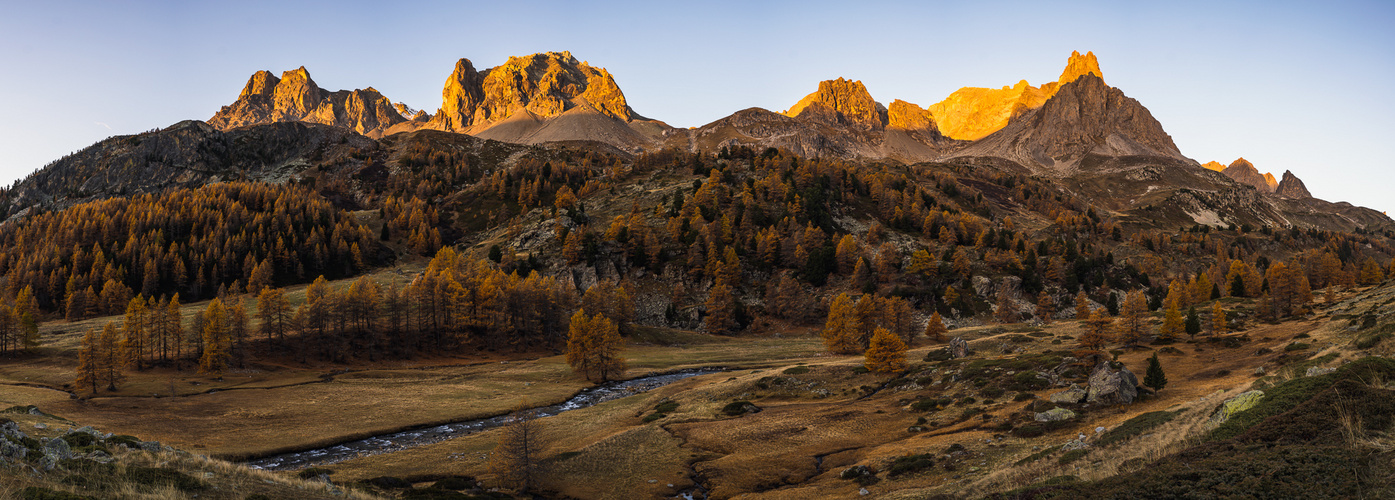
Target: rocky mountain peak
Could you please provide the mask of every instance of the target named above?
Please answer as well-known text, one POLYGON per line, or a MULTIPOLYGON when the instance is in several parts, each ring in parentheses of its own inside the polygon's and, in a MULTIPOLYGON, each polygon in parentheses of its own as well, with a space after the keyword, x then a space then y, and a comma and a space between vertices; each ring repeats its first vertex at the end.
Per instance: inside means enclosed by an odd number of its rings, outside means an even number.
POLYGON ((804 118, 835 119, 839 123, 854 124, 871 129, 883 128, 887 122, 887 110, 873 99, 861 81, 847 80, 841 77, 834 80, 821 81, 817 91, 806 96, 783 114, 797 118, 809 114, 804 118))
POLYGON ((254 73, 247 83, 239 97, 240 99, 252 96, 271 96, 276 86, 281 80, 268 71, 263 70, 254 73))
POLYGON ((1077 51, 1073 51, 1067 63, 1067 65, 1058 79, 1057 83, 1061 85, 1071 82, 1086 74, 1092 74, 1103 80, 1102 73, 1099 67, 1097 59, 1093 52, 1088 52, 1083 56, 1077 51))
POLYGON ((892 102, 887 111, 887 128, 907 130, 918 130, 931 131, 938 136, 939 131, 929 110, 909 102, 898 99, 892 102))
POLYGON ((1210 161, 1202 165, 1202 167, 1212 171, 1221 172, 1225 169, 1225 165, 1222 164, 1216 161, 1210 161))
POLYGON ((1223 174, 1238 182, 1252 186, 1261 192, 1270 193, 1274 192, 1274 185, 1271 185, 1272 175, 1268 177, 1260 173, 1252 163, 1242 157, 1234 161, 1221 172, 1223 174))
POLYGON ((347 127, 365 135, 379 135, 390 126, 406 121, 394 108, 390 101, 372 87, 363 90, 329 92, 317 86, 305 66, 283 72, 279 79, 265 70, 254 73, 235 102, 222 108, 207 122, 216 128, 222 130, 257 124, 300 121, 347 127))
POLYGON ((571 53, 563 51, 511 57, 502 65, 477 72, 468 59, 461 59, 443 88, 443 103, 439 113, 433 119, 431 127, 456 132, 476 131, 508 119, 517 113, 526 111, 535 118, 552 118, 576 107, 589 107, 607 116, 627 122, 639 118, 629 107, 622 92, 609 72, 577 60, 571 53))
POLYGON ((1311 194, 1301 180, 1291 173, 1292 172, 1287 170, 1282 174, 1282 179, 1278 184, 1276 188, 1275 193, 1282 197, 1295 199, 1312 198, 1311 194))

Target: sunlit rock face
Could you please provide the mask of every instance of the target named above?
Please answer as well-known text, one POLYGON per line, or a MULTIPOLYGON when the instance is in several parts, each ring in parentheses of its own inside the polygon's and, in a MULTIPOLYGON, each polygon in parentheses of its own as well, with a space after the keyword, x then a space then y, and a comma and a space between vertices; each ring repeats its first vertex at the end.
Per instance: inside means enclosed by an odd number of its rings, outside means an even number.
POLYGON ((1063 85, 1074 81, 1085 75, 1093 75, 1103 80, 1096 56, 1091 52, 1081 55, 1078 51, 1072 53, 1058 81, 1035 87, 1023 80, 1012 86, 1006 86, 999 89, 968 87, 961 88, 939 103, 931 105, 929 109, 941 132, 948 137, 961 140, 977 140, 1003 128, 1012 118, 1039 107, 1056 94, 1063 85))
POLYGON ((236 102, 222 108, 206 122, 220 130, 228 130, 239 127, 268 123, 300 121, 345 127, 367 136, 378 137, 388 128, 407 120, 388 99, 372 88, 329 92, 317 86, 304 66, 295 70, 285 71, 279 79, 266 70, 253 73, 236 102))

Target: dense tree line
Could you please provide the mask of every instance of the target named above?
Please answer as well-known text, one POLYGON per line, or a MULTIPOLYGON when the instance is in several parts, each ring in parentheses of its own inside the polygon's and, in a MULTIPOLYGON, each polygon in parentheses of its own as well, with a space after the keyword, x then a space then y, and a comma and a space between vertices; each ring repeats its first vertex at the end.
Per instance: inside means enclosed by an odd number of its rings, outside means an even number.
POLYGON ((5 293, 12 298, 28 286, 40 307, 74 318, 121 313, 134 295, 151 297, 181 294, 190 301, 211 298, 224 289, 258 291, 264 286, 293 283, 321 274, 333 278, 351 276, 370 267, 366 257, 377 246, 373 233, 311 191, 296 186, 255 183, 226 183, 79 204, 61 211, 32 214, 0 228, 0 271, 6 278, 5 293))

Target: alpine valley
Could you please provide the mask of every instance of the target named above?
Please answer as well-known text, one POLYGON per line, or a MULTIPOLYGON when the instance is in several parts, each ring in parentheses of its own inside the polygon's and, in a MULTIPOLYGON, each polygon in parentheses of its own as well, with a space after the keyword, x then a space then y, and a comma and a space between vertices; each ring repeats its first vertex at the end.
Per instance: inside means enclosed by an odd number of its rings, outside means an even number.
POLYGON ((1144 105, 1107 83, 1094 53, 1072 53, 1056 82, 959 89, 938 103, 882 102, 859 80, 810 81, 811 93, 782 111, 748 108, 696 128, 677 128, 632 109, 613 74, 562 51, 515 57, 485 70, 462 58, 450 70, 433 113, 375 91, 321 89, 306 68, 253 73, 237 98, 208 117, 134 135, 114 136, 50 163, 0 193, 0 408, 0 492, 19 498, 997 498, 1391 498, 1395 485, 1395 222, 1379 211, 1316 197, 1291 171, 1276 177, 1241 157, 1227 164, 1188 158, 1144 105))

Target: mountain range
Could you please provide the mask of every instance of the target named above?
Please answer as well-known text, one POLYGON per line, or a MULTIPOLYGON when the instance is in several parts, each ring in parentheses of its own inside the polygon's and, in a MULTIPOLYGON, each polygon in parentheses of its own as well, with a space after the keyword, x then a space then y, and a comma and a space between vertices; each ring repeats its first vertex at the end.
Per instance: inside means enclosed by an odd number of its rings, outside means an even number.
POLYGON ((441 105, 431 114, 388 98, 373 88, 331 91, 318 87, 304 66, 276 76, 267 70, 253 73, 237 98, 203 123, 185 122, 156 133, 112 138, 58 161, 17 184, 6 197, 5 213, 12 215, 28 207, 237 178, 283 179, 317 162, 307 157, 349 143, 359 152, 395 135, 438 131, 521 145, 589 144, 629 156, 662 151, 709 152, 738 147, 785 149, 801 157, 914 164, 928 162, 1001 169, 1053 178, 1104 207, 1119 211, 1167 210, 1178 220, 1212 225, 1237 224, 1328 227, 1345 230, 1390 222, 1377 211, 1316 199, 1290 171, 1277 180, 1241 157, 1226 167, 1214 161, 1203 164, 1185 156, 1145 106, 1105 82, 1095 54, 1072 52, 1058 80, 1034 86, 1025 81, 995 89, 966 87, 927 107, 897 99, 884 106, 861 81, 839 78, 819 82, 815 90, 782 112, 750 107, 696 128, 677 128, 639 114, 629 104, 614 76, 563 51, 512 57, 500 66, 478 70, 469 59, 459 59, 443 84, 441 105))

